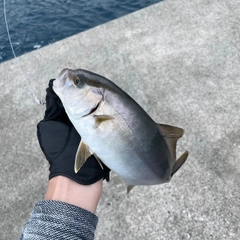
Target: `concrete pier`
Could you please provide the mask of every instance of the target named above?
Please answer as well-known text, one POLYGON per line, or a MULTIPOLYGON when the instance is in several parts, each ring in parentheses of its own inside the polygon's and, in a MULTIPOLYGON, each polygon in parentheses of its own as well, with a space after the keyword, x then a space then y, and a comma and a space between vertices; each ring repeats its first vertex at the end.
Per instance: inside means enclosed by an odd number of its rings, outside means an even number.
MULTIPOLYGON (((178 240, 182 239, 205 240, 236 240, 240 238, 240 106, 240 0, 203 0, 187 1, 166 0, 155 5, 63 40, 18 58, 28 82, 39 97, 43 100, 49 79, 56 77, 59 71, 66 67, 87 69, 105 76, 115 82, 133 97, 149 114, 156 122, 174 125, 185 129, 185 134, 178 144, 178 156, 186 149, 191 153, 188 160, 169 184, 146 187, 137 185, 127 197, 125 182, 112 172, 110 183, 105 183, 97 213, 99 220, 95 239, 100 240, 178 240)), ((43 198, 48 182, 48 164, 39 147, 36 136, 36 125, 43 117, 45 107, 36 105, 26 84, 14 60, 0 64, 0 103, 1 107, 0 122, 0 217, 0 240, 17 239, 20 235, 21 230, 36 202, 43 198)))

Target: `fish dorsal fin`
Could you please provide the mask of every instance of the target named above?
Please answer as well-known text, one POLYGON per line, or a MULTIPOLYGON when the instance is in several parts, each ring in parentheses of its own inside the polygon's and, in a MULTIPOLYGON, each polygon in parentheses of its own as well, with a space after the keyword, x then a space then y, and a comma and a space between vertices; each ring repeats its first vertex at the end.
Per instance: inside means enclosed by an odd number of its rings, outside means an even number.
POLYGON ((75 159, 75 164, 74 169, 75 173, 77 173, 86 161, 92 154, 91 151, 87 145, 81 140, 81 141, 78 148, 75 159))
POLYGON ((96 128, 99 127, 100 124, 105 121, 114 119, 115 118, 109 115, 94 115, 96 128))
POLYGON ((187 159, 188 155, 188 151, 185 151, 176 161, 173 166, 171 176, 173 176, 184 163, 187 159))
POLYGON ((127 194, 129 194, 129 193, 135 185, 128 185, 127 188, 127 194))
POLYGON ((180 128, 168 125, 160 124, 158 124, 158 126, 160 130, 161 134, 164 138, 170 151, 173 162, 176 160, 176 146, 178 139, 182 137, 184 133, 184 130, 180 128))

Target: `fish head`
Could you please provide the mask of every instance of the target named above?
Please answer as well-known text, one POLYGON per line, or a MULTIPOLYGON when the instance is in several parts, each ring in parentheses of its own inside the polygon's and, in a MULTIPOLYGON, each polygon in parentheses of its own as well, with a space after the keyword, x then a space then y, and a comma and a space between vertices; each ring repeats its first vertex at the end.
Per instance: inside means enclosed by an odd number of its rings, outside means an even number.
POLYGON ((53 90, 58 96, 61 100, 67 113, 73 118, 77 118, 81 117, 86 116, 96 110, 99 104, 103 98, 103 94, 102 89, 97 86, 92 78, 89 78, 89 75, 87 71, 79 69, 75 70, 67 69, 67 68, 62 70, 57 78, 53 83, 53 90))

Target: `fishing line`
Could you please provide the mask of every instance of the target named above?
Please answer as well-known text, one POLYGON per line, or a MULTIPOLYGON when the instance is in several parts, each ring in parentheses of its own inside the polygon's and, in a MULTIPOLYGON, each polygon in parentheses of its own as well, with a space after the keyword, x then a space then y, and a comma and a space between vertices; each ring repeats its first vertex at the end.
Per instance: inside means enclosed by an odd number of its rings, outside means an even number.
POLYGON ((46 104, 46 102, 44 101, 39 100, 35 93, 34 92, 32 88, 28 82, 25 76, 19 63, 19 61, 17 57, 16 56, 12 43, 9 31, 9 27, 8 25, 6 12, 6 8, 5 4, 6 6, 5 0, 3 0, 3 4, 4 16, 8 38, 11 48, 12 52, 18 67, 21 73, 22 77, 25 81, 30 91, 31 92, 36 103, 42 105, 46 104))

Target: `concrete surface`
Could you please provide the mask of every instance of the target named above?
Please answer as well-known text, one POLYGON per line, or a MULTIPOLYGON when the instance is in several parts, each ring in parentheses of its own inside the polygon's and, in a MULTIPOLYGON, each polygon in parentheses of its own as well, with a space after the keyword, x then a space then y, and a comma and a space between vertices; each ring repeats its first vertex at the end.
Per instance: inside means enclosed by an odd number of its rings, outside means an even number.
MULTIPOLYGON (((84 68, 101 74, 113 80, 139 102, 155 121, 183 127, 186 132, 184 138, 179 142, 178 154, 187 148, 190 152, 189 159, 182 169, 177 173, 169 184, 147 187, 137 187, 127 196, 125 183, 113 173, 110 184, 104 184, 104 190, 98 209, 99 222, 96 234, 96 240, 122 239, 127 240, 167 240, 192 239, 197 240, 214 239, 235 240, 240 239, 240 201, 239 197, 240 175, 240 108, 239 104, 240 86, 240 0, 203 0, 187 1, 166 0, 143 10, 48 46, 19 58, 21 65, 28 80, 39 97, 44 98, 48 80, 55 77, 62 68, 84 68)), ((43 197, 47 185, 48 165, 39 148, 36 137, 36 125, 43 115, 44 107, 35 104, 24 81, 21 76, 15 61, 9 61, 0 65, 0 97, 1 111, 0 118, 1 174, 0 191, 0 239, 17 239, 35 203, 43 197)))

